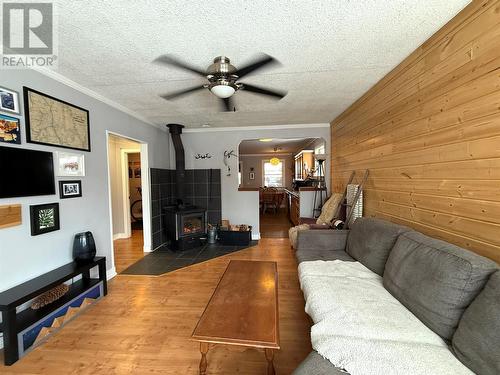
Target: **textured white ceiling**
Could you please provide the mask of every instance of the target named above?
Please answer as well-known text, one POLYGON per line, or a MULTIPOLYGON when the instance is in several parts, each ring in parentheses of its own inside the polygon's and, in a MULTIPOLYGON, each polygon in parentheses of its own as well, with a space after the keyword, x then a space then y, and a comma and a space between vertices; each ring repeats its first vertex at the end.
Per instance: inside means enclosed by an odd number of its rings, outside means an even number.
POLYGON ((239 154, 257 154, 272 153, 276 152, 281 153, 297 153, 305 147, 310 147, 317 138, 299 138, 281 139, 275 138, 268 142, 262 142, 257 139, 253 140, 245 140, 240 143, 239 148, 239 154), (276 151, 273 149, 277 148, 276 151))
POLYGON ((136 112, 157 124, 176 122, 195 128, 207 123, 214 127, 330 122, 470 2, 466 0, 312 0, 192 1, 180 0, 156 1, 151 0, 77 1, 57 0, 59 51, 58 73, 136 112), (236 67, 243 65, 259 52, 275 56, 283 65, 245 77, 246 82, 289 91, 281 102, 242 91, 235 94, 236 113, 219 112, 218 100, 207 91, 201 91, 173 102, 164 101, 158 95, 202 83, 204 79, 183 71, 150 63, 161 54, 174 54, 202 68, 206 68, 217 55, 227 55, 236 67))

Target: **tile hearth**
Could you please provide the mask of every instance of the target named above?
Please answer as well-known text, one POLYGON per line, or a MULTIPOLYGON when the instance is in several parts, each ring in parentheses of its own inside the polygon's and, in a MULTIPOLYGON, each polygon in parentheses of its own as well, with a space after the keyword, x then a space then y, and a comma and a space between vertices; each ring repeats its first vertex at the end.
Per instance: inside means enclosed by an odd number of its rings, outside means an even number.
POLYGON ((178 252, 174 252, 167 248, 163 247, 147 255, 120 273, 126 275, 153 275, 157 276, 169 272, 225 255, 251 247, 256 246, 259 241, 251 241, 250 246, 225 246, 218 244, 207 244, 201 247, 185 251, 178 252))

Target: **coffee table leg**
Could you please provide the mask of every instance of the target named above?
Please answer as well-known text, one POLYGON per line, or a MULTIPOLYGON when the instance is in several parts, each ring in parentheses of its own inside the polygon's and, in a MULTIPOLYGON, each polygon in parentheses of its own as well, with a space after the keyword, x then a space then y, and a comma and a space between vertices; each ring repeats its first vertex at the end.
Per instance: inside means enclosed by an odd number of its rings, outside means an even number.
POLYGON ((201 358, 199 368, 199 374, 202 375, 206 375, 207 365, 207 360, 206 355, 208 352, 209 348, 209 344, 205 342, 200 342, 200 346, 201 358))
POLYGON ((272 349, 265 349, 265 356, 268 363, 267 374, 268 375, 275 375, 275 371, 273 362, 274 356, 274 350, 272 349))

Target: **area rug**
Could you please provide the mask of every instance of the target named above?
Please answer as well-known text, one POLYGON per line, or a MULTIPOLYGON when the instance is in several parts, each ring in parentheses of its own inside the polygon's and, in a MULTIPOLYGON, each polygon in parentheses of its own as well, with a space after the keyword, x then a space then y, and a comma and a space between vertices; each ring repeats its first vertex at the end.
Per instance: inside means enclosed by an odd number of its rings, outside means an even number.
POLYGON ((120 273, 122 274, 135 275, 159 275, 173 271, 198 263, 202 262, 225 255, 251 247, 256 246, 259 241, 253 241, 247 246, 226 246, 218 244, 207 244, 201 247, 185 251, 181 251, 175 252, 165 247, 159 249, 147 255, 120 273))

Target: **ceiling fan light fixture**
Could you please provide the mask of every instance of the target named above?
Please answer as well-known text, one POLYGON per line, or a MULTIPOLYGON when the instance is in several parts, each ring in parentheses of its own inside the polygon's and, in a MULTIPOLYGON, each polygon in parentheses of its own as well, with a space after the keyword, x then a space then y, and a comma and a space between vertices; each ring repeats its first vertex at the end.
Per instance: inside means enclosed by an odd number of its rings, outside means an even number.
POLYGON ((220 84, 213 86, 209 89, 214 95, 222 99, 231 97, 235 92, 235 88, 230 85, 220 84))
POLYGON ((214 59, 212 64, 205 70, 192 65, 181 60, 172 55, 161 55, 153 61, 156 63, 167 65, 193 73, 206 79, 208 82, 204 84, 173 92, 168 94, 160 95, 163 99, 170 101, 201 90, 207 89, 220 99, 221 110, 228 112, 237 111, 231 98, 236 91, 243 90, 255 94, 281 99, 286 95, 286 92, 279 91, 253 85, 247 83, 239 82, 240 79, 267 66, 277 64, 277 60, 267 54, 262 54, 255 60, 238 69, 233 65, 228 57, 224 56, 219 56, 214 59))

